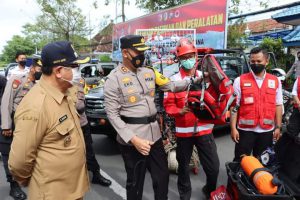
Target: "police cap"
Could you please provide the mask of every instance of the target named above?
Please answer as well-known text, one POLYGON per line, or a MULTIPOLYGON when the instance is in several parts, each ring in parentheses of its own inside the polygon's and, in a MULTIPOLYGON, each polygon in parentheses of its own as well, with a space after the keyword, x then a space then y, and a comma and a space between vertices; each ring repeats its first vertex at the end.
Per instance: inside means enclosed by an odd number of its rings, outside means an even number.
POLYGON ((128 49, 126 48, 134 49, 138 51, 144 51, 149 49, 149 48, 145 43, 144 37, 139 35, 127 35, 121 38, 120 37, 121 49, 128 49))

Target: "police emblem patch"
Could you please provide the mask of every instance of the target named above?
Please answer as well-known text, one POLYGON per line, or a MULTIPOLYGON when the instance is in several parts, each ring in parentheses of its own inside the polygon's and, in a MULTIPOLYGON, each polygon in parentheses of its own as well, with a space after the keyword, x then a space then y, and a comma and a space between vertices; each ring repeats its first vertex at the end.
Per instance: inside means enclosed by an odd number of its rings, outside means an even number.
POLYGON ((130 104, 131 103, 135 103, 137 99, 135 96, 130 96, 129 99, 130 104))
POLYGON ((21 83, 21 81, 17 80, 16 78, 13 82, 12 87, 13 89, 17 89, 21 83))
POLYGON ((71 143, 71 136, 68 134, 64 139, 64 146, 66 147, 70 145, 71 143))
POLYGON ((124 67, 121 67, 122 72, 126 73, 127 71, 128 73, 128 69, 127 68, 123 66, 124 67))

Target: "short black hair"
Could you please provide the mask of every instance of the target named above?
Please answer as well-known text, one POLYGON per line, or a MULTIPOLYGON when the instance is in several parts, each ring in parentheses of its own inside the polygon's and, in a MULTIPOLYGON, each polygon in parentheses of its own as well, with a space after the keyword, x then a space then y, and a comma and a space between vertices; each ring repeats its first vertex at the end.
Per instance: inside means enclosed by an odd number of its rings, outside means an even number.
POLYGON ((16 59, 21 55, 27 55, 23 52, 17 52, 15 58, 16 59))
POLYGON ((251 49, 250 52, 250 56, 251 54, 255 54, 262 53, 265 57, 265 58, 269 59, 269 55, 267 50, 263 48, 259 47, 255 47, 251 49))
POLYGON ((51 75, 53 70, 53 67, 50 67, 42 66, 41 70, 42 72, 42 74, 49 75, 51 75))

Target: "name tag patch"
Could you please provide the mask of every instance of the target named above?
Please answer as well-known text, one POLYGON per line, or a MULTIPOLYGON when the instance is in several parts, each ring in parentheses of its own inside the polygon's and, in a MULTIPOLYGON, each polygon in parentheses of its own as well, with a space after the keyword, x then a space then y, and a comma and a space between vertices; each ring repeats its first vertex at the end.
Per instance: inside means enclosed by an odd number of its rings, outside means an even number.
POLYGON ((60 119, 59 117, 59 122, 61 123, 67 119, 67 115, 62 116, 60 119))
POLYGON ((275 80, 268 80, 268 87, 274 89, 275 89, 275 80))
POLYGON ((254 103, 254 98, 252 97, 245 97, 244 100, 245 105, 246 104, 250 104, 254 103))
POLYGON ((253 85, 250 83, 244 83, 244 87, 251 87, 253 85))

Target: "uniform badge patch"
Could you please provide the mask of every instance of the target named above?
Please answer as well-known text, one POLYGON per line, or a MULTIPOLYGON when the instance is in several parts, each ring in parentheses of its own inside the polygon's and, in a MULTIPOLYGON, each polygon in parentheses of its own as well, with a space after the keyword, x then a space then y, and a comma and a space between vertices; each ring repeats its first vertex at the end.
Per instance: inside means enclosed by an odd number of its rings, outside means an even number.
POLYGON ((252 97, 248 97, 244 98, 244 103, 246 104, 250 104, 254 103, 254 98, 252 97))
POLYGON ((130 96, 128 100, 129 100, 130 103, 135 103, 137 100, 138 99, 134 96, 130 96))
POLYGON ((131 78, 127 77, 126 77, 121 80, 123 81, 121 82, 126 83, 131 81, 131 78))
POLYGON ((128 69, 127 68, 123 66, 122 68, 121 66, 121 69, 123 73, 127 73, 128 71, 128 69))
POLYGON ((128 89, 127 93, 128 91, 128 95, 129 94, 133 93, 137 90, 133 89, 128 89))
POLYGON ((268 80, 268 87, 274 89, 275 89, 275 80, 268 80))
POLYGON ((145 73, 144 76, 146 78, 150 78, 151 77, 150 73, 145 73))
POLYGON ((12 84, 12 88, 15 89, 17 89, 21 83, 21 81, 16 79, 15 79, 12 84))
POLYGON ((68 134, 64 139, 64 146, 66 147, 70 145, 71 143, 71 136, 68 134))
POLYGON ((244 87, 251 87, 252 84, 250 83, 244 83, 244 87))

